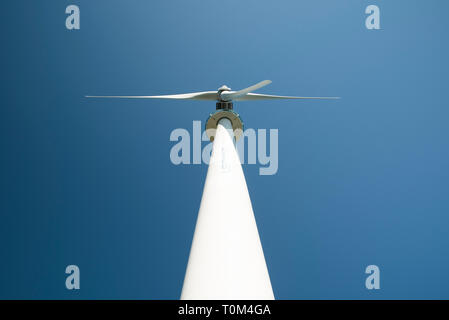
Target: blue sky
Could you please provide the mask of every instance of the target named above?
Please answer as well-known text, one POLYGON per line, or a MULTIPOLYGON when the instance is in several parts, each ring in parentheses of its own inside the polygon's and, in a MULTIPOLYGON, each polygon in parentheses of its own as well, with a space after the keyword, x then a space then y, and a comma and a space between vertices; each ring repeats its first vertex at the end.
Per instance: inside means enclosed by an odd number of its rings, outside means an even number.
POLYGON ((177 127, 191 130, 193 120, 205 121, 215 107, 211 102, 86 100, 84 94, 145 95, 214 90, 224 83, 237 90, 267 78, 274 82, 260 92, 285 95, 342 96, 340 102, 292 101, 243 102, 234 104, 248 128, 279 129, 279 170, 275 176, 260 176, 257 165, 243 165, 276 299, 449 299, 449 154, 448 101, 449 47, 447 39, 449 4, 445 1, 331 1, 142 1, 8 1, 2 18, 0 148, 0 298, 59 299, 179 299, 207 167, 203 165, 174 166, 170 161, 170 132, 177 127), (69 292, 65 287, 65 266, 76 263, 81 269, 81 290, 69 292), (65 28, 65 6, 77 3, 81 11, 81 30, 70 31, 65 28), (366 30, 364 9, 372 3, 381 9, 381 30, 366 30), (379 265, 381 290, 366 290, 364 269, 371 264, 379 265))

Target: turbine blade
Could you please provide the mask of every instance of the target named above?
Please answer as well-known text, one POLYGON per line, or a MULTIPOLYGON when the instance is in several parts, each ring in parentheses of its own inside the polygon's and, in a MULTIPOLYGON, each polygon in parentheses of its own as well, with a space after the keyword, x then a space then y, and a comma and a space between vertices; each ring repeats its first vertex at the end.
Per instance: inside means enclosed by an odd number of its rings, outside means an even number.
POLYGON ((147 96, 86 96, 86 98, 105 98, 128 99, 167 99, 190 100, 217 100, 217 91, 207 91, 205 92, 200 92, 180 94, 167 95, 147 96))
POLYGON ((254 85, 244 89, 237 91, 234 92, 230 91, 225 91, 221 93, 221 98, 226 101, 233 100, 237 98, 245 95, 251 92, 261 88, 273 82, 270 80, 264 80, 254 85))
POLYGON ((286 96, 273 95, 263 94, 249 93, 245 95, 240 97, 239 97, 233 100, 240 101, 259 100, 263 100, 284 99, 302 99, 307 100, 305 99, 324 100, 336 100, 341 98, 339 97, 306 97, 286 96))

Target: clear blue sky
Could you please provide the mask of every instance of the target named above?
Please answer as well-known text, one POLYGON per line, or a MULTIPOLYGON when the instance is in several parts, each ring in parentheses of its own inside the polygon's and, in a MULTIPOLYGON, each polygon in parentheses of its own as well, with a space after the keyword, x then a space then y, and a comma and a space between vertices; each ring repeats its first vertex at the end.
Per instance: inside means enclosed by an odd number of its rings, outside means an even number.
POLYGON ((445 1, 326 0, 288 1, 105 1, 17 1, 4 3, 2 19, 0 138, 0 298, 63 299, 92 298, 179 299, 207 165, 174 166, 170 161, 170 132, 176 128, 191 128, 193 120, 205 121, 216 106, 209 102, 85 100, 84 94, 143 95, 213 90, 224 84, 236 89, 270 78, 274 83, 260 92, 287 95, 337 95, 344 98, 336 102, 285 101, 245 102, 234 104, 248 128, 279 128, 279 172, 273 176, 259 176, 258 166, 245 164, 244 168, 275 295, 279 299, 334 299, 449 298, 449 114, 448 103, 449 47, 447 39, 449 3, 445 1), (381 7, 381 31, 366 30, 364 8, 372 3, 381 7), (65 7, 71 3, 81 6, 81 30, 65 30, 65 7), (81 268, 81 291, 65 290, 65 266, 75 264, 81 268), (381 271, 381 290, 369 291, 364 287, 366 265, 377 264, 381 271))

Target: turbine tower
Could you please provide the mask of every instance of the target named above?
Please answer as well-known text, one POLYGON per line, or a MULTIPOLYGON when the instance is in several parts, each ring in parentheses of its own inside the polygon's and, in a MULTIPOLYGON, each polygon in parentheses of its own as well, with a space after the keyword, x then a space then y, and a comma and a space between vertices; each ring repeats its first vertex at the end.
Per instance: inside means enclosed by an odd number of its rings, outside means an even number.
POLYGON ((212 100, 216 101, 216 112, 209 117, 206 124, 206 131, 213 144, 212 151, 194 234, 181 295, 182 300, 273 300, 274 296, 245 179, 238 154, 235 148, 235 141, 240 138, 243 131, 243 124, 239 116, 233 109, 233 101, 277 99, 338 99, 338 97, 296 97, 250 93, 271 83, 269 79, 242 90, 234 91, 224 85, 216 91, 210 91, 182 94, 155 96, 86 96, 92 98, 119 98, 212 100))

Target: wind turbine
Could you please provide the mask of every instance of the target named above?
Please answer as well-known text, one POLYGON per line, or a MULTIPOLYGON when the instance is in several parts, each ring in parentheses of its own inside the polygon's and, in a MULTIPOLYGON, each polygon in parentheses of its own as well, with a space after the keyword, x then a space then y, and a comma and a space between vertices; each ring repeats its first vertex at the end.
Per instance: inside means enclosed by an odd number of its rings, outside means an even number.
POLYGON ((182 94, 151 96, 85 96, 91 98, 173 99, 188 100, 207 100, 216 101, 216 112, 209 117, 206 124, 206 131, 213 144, 212 152, 203 192, 181 295, 182 300, 272 300, 274 296, 243 171, 235 146, 235 142, 243 131, 243 124, 238 114, 233 111, 233 101, 269 100, 274 99, 340 99, 336 97, 298 97, 251 93, 271 83, 269 79, 235 92, 224 85, 217 90, 182 94))

